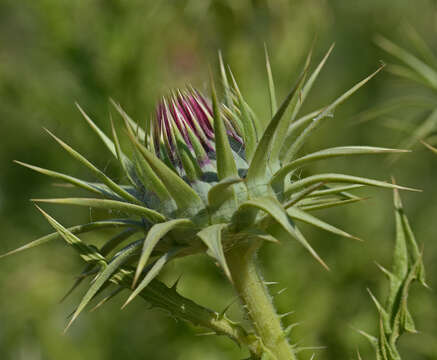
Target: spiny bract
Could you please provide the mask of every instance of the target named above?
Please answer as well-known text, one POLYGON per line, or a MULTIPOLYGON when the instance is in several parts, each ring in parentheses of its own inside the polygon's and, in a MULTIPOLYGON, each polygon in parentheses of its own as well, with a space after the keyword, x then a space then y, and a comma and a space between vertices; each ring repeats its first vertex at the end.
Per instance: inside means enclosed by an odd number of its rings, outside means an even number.
POLYGON ((76 318, 86 305, 111 284, 116 284, 116 289, 101 301, 105 302, 125 288, 132 287, 132 292, 126 304, 139 294, 153 304, 167 309, 175 315, 194 322, 203 323, 189 309, 193 304, 155 279, 164 265, 172 259, 197 253, 206 253, 216 260, 232 283, 232 278, 226 262, 226 251, 241 242, 297 240, 314 258, 327 267, 297 227, 296 222, 304 222, 338 235, 353 238, 353 236, 311 215, 311 211, 355 202, 361 200, 347 191, 366 185, 387 188, 402 188, 386 182, 335 173, 320 174, 297 179, 293 175, 299 168, 314 161, 343 156, 363 154, 383 154, 400 150, 360 146, 335 147, 300 156, 299 151, 309 136, 323 120, 331 117, 334 109, 372 78, 380 69, 351 88, 327 106, 301 117, 300 110, 331 51, 332 46, 312 73, 308 72, 311 54, 307 58, 305 66, 294 87, 278 108, 272 74, 266 52, 269 95, 272 117, 263 121, 256 116, 242 95, 231 71, 226 69, 220 56, 220 71, 224 97, 222 103, 218 100, 214 84, 211 79, 211 101, 193 88, 175 91, 160 101, 155 114, 142 128, 129 117, 118 104, 112 102, 124 121, 131 147, 128 155, 121 147, 114 125, 112 125, 112 140, 79 108, 88 123, 119 163, 124 172, 128 185, 117 184, 78 152, 52 134, 50 134, 67 152, 91 171, 99 182, 90 182, 61 173, 22 163, 26 167, 89 191, 96 196, 91 198, 66 198, 33 200, 38 202, 73 205, 111 210, 111 214, 117 213, 129 215, 121 219, 110 219, 66 228, 41 210, 56 231, 7 254, 30 248, 60 237, 75 248, 88 264, 73 288, 86 277, 95 276, 89 288, 75 312, 70 323, 76 318), (79 234, 105 228, 114 228, 123 230, 99 248, 88 245, 78 238, 79 234), (171 304, 179 302, 181 306, 176 308, 171 304))

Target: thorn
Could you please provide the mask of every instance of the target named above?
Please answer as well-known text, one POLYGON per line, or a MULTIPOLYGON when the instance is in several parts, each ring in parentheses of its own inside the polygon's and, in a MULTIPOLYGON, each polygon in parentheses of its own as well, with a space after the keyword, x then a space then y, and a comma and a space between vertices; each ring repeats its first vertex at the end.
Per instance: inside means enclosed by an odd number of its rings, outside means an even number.
POLYGON ((171 289, 175 290, 176 291, 177 291, 177 287, 181 279, 182 275, 181 273, 179 276, 171 287, 171 289))
POLYGON ((301 325, 301 323, 299 322, 291 324, 284 330, 285 337, 288 337, 291 333, 292 329, 297 326, 301 325))
POLYGON ((214 332, 201 333, 194 335, 197 336, 204 336, 217 335, 217 333, 213 331, 214 332))
POLYGON ((420 140, 420 142, 430 150, 435 153, 437 154, 437 148, 434 147, 427 143, 423 140, 420 140))
MULTIPOLYGON (((310 346, 306 347, 296 347, 295 352, 296 350, 296 353, 303 351, 310 350, 323 350, 327 348, 326 346, 310 346)), ((313 354, 313 358, 315 355, 316 354, 313 354)))
POLYGON ((272 282, 264 281, 264 284, 267 286, 272 285, 276 285, 280 283, 276 282, 272 282))
POLYGON ((281 294, 287 290, 287 288, 284 288, 280 290, 276 293, 276 295, 280 295, 281 294))
POLYGON ((294 313, 294 311, 292 311, 282 314, 279 315, 279 319, 280 317, 281 319, 286 317, 294 313))
POLYGON ((376 266, 386 275, 387 275, 388 278, 392 278, 393 274, 388 270, 384 267, 375 261, 376 266))
POLYGON ((220 319, 224 317, 226 313, 232 305, 234 305, 237 300, 239 300, 239 297, 237 296, 219 313, 218 318, 220 319))
POLYGON ((121 307, 121 310, 123 310, 132 300, 131 295, 121 307))

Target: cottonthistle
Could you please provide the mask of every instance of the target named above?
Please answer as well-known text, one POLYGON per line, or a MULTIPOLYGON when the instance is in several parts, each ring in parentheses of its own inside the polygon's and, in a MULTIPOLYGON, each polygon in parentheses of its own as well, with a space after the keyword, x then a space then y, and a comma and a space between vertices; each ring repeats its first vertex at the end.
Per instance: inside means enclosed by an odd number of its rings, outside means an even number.
POLYGON ((241 345, 247 346, 252 359, 296 359, 296 350, 288 340, 289 330, 283 328, 254 260, 257 251, 264 242, 298 241, 324 268, 328 267, 299 229, 298 223, 303 222, 346 238, 356 238, 312 215, 311 211, 355 202, 361 199, 348 191, 364 186, 403 188, 386 182, 342 174, 326 173, 300 178, 293 176, 298 169, 315 161, 344 156, 366 154, 383 154, 402 151, 393 149, 359 146, 332 147, 300 156, 300 150, 313 131, 324 121, 332 117, 334 109, 354 93, 380 71, 381 67, 323 108, 302 116, 300 110, 333 47, 310 74, 311 53, 307 58, 304 68, 294 86, 278 107, 276 99, 275 88, 267 54, 266 58, 271 117, 265 120, 256 116, 243 96, 232 73, 224 65, 220 56, 220 71, 223 99, 219 100, 211 75, 210 98, 191 88, 171 92, 160 101, 154 114, 142 128, 116 103, 112 102, 123 121, 130 148, 122 148, 116 128, 112 123, 112 140, 78 107, 85 119, 120 165, 126 180, 125 184, 116 183, 77 151, 49 132, 52 137, 72 156, 90 170, 98 182, 86 181, 58 172, 22 163, 26 167, 89 191, 94 196, 87 198, 38 199, 34 202, 106 209, 122 216, 66 228, 38 207, 56 231, 10 253, 26 249, 59 238, 63 239, 76 250, 87 264, 78 281, 92 277, 90 286, 71 318, 69 326, 87 306, 108 288, 113 289, 97 305, 101 304, 125 290, 131 291, 124 306, 139 295, 156 307, 164 308, 177 317, 228 336, 241 345), (175 286, 169 287, 156 278, 167 263, 182 257, 202 253, 209 255, 221 268, 228 281, 232 283, 250 320, 250 327, 230 321, 225 314, 209 310, 178 294, 175 286), (77 236, 83 233, 104 228, 116 228, 119 232, 98 248, 88 245, 77 236))

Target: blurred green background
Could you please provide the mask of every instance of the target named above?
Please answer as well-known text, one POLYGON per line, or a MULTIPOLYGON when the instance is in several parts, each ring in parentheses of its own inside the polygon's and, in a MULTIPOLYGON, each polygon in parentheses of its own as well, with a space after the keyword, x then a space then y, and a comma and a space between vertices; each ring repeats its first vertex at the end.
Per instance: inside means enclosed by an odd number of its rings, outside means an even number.
MULTIPOLYGON (((53 188, 52 180, 11 163, 15 159, 76 175, 90 176, 48 137, 42 128, 49 128, 116 178, 117 168, 74 106, 75 100, 107 131, 110 112, 109 97, 116 99, 134 119, 140 122, 152 113, 157 98, 171 88, 190 83, 202 90, 207 89, 208 65, 216 69, 218 48, 232 67, 249 102, 260 116, 268 116, 269 111, 263 50, 263 43, 267 43, 280 99, 293 83, 316 35, 315 60, 319 60, 333 41, 336 47, 303 111, 310 111, 326 103, 377 68, 380 60, 393 61, 373 44, 375 34, 382 34, 408 48, 409 43, 404 30, 410 25, 437 52, 437 2, 429 0, 306 1, 264 0, 154 0, 91 0, 87 1, 45 0, 0 0, 0 205, 1 253, 51 231, 50 227, 29 202, 29 198, 65 194, 65 189, 53 188)), ((63 304, 58 303, 82 266, 79 258, 60 241, 0 261, 0 356, 1 360, 154 359, 202 360, 241 359, 247 355, 226 338, 197 336, 201 332, 156 310, 149 311, 140 299, 120 312, 121 298, 96 311, 84 314, 66 335, 61 334, 68 317, 81 295, 84 287, 63 304)), ((296 244, 267 245, 259 255, 267 280, 280 282, 274 290, 288 289, 274 298, 280 312, 295 311, 284 323, 302 322, 292 336, 302 346, 325 347, 317 352, 319 359, 352 359, 359 348, 363 359, 374 359, 373 350, 354 327, 376 333, 377 313, 367 293, 367 287, 381 299, 386 291, 386 281, 374 262, 390 266, 394 234, 391 192, 368 190, 359 193, 372 198, 366 202, 319 213, 324 218, 367 241, 362 244, 304 227, 304 231, 333 271, 327 273, 296 244)), ((368 122, 357 123, 356 114, 400 96, 416 96, 424 91, 383 72, 350 99, 313 137, 305 150, 314 150, 329 146, 352 145, 396 146, 408 135, 398 129, 408 125, 416 126, 427 112, 419 107, 405 108, 368 122)), ((423 245, 430 287, 437 288, 436 274, 437 158, 418 144, 413 151, 393 163, 381 158, 362 158, 334 160, 304 170, 309 173, 327 170, 384 179, 394 174, 399 183, 423 189, 423 193, 403 193, 404 203, 419 241, 423 245)), ((171 265, 162 278, 169 284, 181 275, 180 290, 183 294, 217 310, 223 309, 235 296, 210 259, 194 257, 171 265)), ((437 359, 437 318, 435 293, 415 286, 410 301, 420 334, 402 337, 400 346, 405 359, 437 359)), ((90 219, 92 211, 45 206, 68 226, 90 219)), ((312 351, 302 352, 302 359, 310 358, 312 351)), ((431 101, 437 103, 437 98, 431 94, 431 101)))

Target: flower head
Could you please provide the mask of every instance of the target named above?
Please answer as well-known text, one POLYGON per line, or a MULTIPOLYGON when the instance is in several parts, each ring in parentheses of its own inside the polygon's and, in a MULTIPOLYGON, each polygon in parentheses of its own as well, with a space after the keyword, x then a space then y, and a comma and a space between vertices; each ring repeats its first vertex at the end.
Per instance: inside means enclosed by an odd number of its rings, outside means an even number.
MULTIPOLYGON (((155 116, 150 120, 150 135, 147 139, 149 148, 153 145, 155 153, 161 160, 169 159, 171 164, 182 175, 188 175, 191 181, 199 174, 191 173, 189 164, 185 169, 186 160, 184 160, 184 155, 188 152, 190 160, 194 161, 202 168, 207 165, 211 165, 211 160, 215 160, 215 155, 213 115, 211 104, 199 91, 190 88, 185 91, 176 90, 168 96, 161 99, 156 108, 155 116)), ((233 142, 242 146, 242 140, 230 121, 226 119, 227 134, 229 135, 233 142)))

